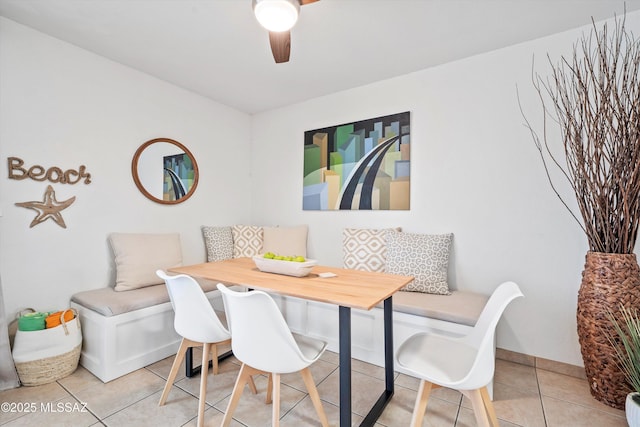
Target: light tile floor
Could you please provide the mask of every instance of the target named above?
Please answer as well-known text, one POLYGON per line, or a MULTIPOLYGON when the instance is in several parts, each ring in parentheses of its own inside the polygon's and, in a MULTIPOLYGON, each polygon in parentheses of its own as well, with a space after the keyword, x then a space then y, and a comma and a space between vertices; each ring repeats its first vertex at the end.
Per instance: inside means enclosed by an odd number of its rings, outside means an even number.
MULTIPOLYGON (((173 359, 171 357, 105 384, 81 367, 72 375, 53 383, 36 387, 26 387, 0 392, 0 426, 135 426, 196 426, 200 375, 188 379, 181 370, 165 406, 159 408, 158 401, 173 359)), ((613 409, 598 402, 590 396, 586 381, 573 377, 498 359, 495 367, 494 404, 501 426, 548 426, 553 427, 590 426, 627 426, 623 411, 613 409)), ((436 389, 430 398, 423 426, 476 426, 470 402, 459 393, 449 389, 436 389)), ((300 376, 296 374, 283 376, 281 399, 281 427, 317 426, 316 415, 300 376)), ((384 385, 384 372, 380 367, 354 360, 352 365, 353 425, 359 425, 363 415, 378 397, 384 385)), ((205 426, 219 426, 239 369, 238 360, 231 358, 221 362, 219 375, 209 374, 205 426)), ((312 366, 312 373, 331 425, 338 426, 338 358, 336 353, 326 352, 320 361, 312 366)), ((377 427, 395 427, 408 426, 419 380, 403 374, 396 374, 394 397, 378 421, 377 427)), ((267 380, 265 376, 256 378, 258 396, 246 390, 234 415, 233 427, 270 425, 271 406, 263 403, 267 380)), ((201 356, 194 350, 194 361, 201 356)))

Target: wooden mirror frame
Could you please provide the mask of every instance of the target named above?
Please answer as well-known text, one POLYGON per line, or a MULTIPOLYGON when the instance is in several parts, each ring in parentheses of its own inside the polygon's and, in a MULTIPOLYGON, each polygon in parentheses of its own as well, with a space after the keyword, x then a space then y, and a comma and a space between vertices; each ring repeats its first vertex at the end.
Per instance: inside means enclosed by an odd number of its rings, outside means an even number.
POLYGON ((144 143, 138 148, 133 157, 131 167, 132 176, 136 186, 143 195, 156 203, 170 205, 182 203, 190 198, 194 193, 198 185, 199 173, 198 166, 195 158, 191 152, 181 143, 172 139, 166 138, 155 138, 144 143), (152 195, 143 185, 138 174, 138 162, 144 150, 154 143, 162 143, 160 142, 172 144, 184 151, 192 161, 194 172, 194 179, 193 184, 187 193, 179 199, 175 200, 166 200, 160 199, 152 195))

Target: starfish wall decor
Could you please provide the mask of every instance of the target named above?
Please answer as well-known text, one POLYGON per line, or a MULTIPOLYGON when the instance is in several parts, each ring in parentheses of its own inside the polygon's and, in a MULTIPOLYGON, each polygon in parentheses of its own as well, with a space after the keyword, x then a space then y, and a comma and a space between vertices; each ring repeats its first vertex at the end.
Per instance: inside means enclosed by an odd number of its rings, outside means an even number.
POLYGON ((52 186, 48 184, 43 201, 33 201, 29 202, 15 203, 16 206, 23 207, 35 210, 39 213, 33 220, 30 225, 30 228, 43 222, 48 219, 51 219, 61 227, 66 228, 66 225, 60 212, 70 206, 75 200, 75 196, 62 202, 58 202, 55 196, 55 192, 52 186))

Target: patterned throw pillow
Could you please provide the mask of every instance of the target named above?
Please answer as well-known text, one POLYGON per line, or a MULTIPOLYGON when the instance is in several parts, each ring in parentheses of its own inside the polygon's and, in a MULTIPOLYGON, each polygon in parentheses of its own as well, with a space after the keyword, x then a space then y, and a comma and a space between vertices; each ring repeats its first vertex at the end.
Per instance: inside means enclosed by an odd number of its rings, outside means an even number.
POLYGON ((413 276, 416 279, 400 290, 445 295, 450 295, 447 278, 449 255, 453 234, 432 235, 404 233, 386 233, 387 253, 386 272, 413 276))
POLYGON ((377 229, 368 229, 346 228, 343 231, 343 262, 344 268, 366 271, 377 272, 384 272, 385 268, 387 252, 385 236, 387 232, 400 232, 401 228, 377 229))
POLYGON ((207 253, 207 261, 209 262, 225 260, 233 258, 234 250, 234 245, 231 227, 228 226, 222 227, 201 226, 207 253))
POLYGON ((244 257, 251 257, 259 254, 262 252, 263 242, 263 228, 259 226, 237 225, 232 226, 233 246, 234 246, 233 253, 233 258, 244 257))

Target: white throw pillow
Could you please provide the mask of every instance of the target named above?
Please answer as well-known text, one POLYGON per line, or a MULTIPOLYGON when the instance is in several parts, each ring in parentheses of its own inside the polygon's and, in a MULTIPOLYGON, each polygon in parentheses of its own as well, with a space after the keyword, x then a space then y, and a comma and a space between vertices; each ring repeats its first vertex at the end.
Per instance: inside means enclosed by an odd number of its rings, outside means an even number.
POLYGON ((386 272, 389 273, 413 276, 414 280, 400 290, 445 295, 450 295, 447 278, 450 248, 453 234, 428 235, 424 234, 398 233, 386 233, 387 253, 386 272))
POLYGON ((234 225, 232 228, 233 243, 234 247, 233 254, 233 258, 244 257, 251 257, 259 254, 262 252, 263 242, 263 228, 258 226, 238 225, 234 225))
POLYGON ((219 261, 233 258, 234 252, 234 246, 231 226, 216 227, 206 226, 201 226, 206 248, 208 262, 219 261))
POLYGON ((164 283, 156 274, 156 270, 160 269, 164 270, 182 265, 182 257, 180 237, 179 233, 159 234, 113 233, 108 237, 115 256, 116 276, 115 291, 122 291, 131 290, 164 283))
POLYGON ((303 225, 291 227, 263 227, 263 252, 272 252, 279 255, 288 256, 302 256, 306 258, 307 254, 307 248, 308 226, 303 225))
POLYGON ((384 272, 386 264, 387 251, 385 235, 389 232, 400 232, 401 228, 373 229, 345 228, 343 231, 343 264, 344 268, 366 271, 377 272, 384 272))

